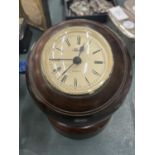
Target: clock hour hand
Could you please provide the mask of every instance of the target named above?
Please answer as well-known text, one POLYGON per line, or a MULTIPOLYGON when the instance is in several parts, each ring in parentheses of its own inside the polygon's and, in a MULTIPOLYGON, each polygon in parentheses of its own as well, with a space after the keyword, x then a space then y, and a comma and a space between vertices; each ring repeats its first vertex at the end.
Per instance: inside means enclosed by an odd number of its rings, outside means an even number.
POLYGON ((78 56, 82 55, 81 54, 84 50, 85 44, 84 44, 80 47, 79 51, 79 55, 78 56))
POLYGON ((81 53, 84 51, 85 47, 89 45, 91 42, 91 40, 89 40, 89 41, 81 46, 79 50, 79 54, 78 57, 80 57, 81 53))
POLYGON ((49 60, 55 61, 68 60, 74 60, 72 59, 58 59, 52 58, 54 59, 50 58, 49 60))

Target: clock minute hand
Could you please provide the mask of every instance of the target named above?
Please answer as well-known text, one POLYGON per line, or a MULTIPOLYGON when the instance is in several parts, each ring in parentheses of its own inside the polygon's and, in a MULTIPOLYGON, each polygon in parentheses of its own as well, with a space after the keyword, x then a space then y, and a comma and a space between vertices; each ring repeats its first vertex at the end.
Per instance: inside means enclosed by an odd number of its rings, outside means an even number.
POLYGON ((60 75, 62 76, 75 64, 73 63, 60 75))

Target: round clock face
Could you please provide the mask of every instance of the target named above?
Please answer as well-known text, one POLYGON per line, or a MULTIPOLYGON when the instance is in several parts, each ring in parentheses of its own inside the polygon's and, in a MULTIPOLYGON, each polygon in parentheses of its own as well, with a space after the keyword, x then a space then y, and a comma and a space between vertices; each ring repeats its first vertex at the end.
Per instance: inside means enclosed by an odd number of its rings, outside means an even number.
POLYGON ((80 95, 89 94, 94 92, 101 87, 110 76, 113 68, 113 57, 111 48, 109 44, 105 38, 99 33, 91 28, 82 26, 71 26, 57 32, 49 38, 49 39, 45 44, 42 52, 41 59, 41 65, 42 73, 44 77, 48 82, 52 86, 58 90, 64 93, 74 95, 80 95))

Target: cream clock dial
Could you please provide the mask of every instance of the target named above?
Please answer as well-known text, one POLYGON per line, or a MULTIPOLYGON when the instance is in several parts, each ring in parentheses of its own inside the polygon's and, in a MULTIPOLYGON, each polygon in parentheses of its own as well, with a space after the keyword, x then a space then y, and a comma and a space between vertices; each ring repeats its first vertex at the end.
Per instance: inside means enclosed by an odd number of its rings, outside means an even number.
POLYGON ((49 38, 44 47, 42 52, 41 59, 41 66, 43 77, 47 80, 50 85, 58 90, 67 94, 76 95, 81 95, 88 94, 92 93, 101 87, 111 75, 113 68, 113 57, 111 48, 108 42, 101 34, 94 30, 88 27, 80 26, 70 26, 72 27, 67 27, 57 32, 49 38))

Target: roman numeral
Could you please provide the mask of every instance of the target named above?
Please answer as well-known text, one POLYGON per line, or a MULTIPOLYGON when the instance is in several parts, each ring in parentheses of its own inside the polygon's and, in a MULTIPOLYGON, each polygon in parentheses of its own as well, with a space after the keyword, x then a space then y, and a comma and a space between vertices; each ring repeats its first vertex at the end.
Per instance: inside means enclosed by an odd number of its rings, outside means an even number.
POLYGON ((63 68, 59 67, 55 68, 57 69, 53 69, 54 74, 55 73, 61 70, 63 68))
POLYGON ((81 41, 81 37, 79 36, 77 36, 77 44, 80 45, 81 41))
POLYGON ((65 83, 66 79, 67 79, 67 75, 63 75, 65 76, 62 78, 61 82, 65 83))
POLYGON ((71 45, 68 39, 65 40, 65 41, 68 46, 72 46, 71 45))
POLYGON ((93 69, 92 72, 94 74, 98 76, 100 76, 100 74, 98 72, 93 69))
POLYGON ((63 51, 59 48, 55 48, 59 51, 63 51))
POLYGON ((86 44, 86 46, 90 45, 92 41, 93 40, 89 40, 86 44))
POLYGON ((90 83, 86 76, 85 75, 85 80, 86 80, 89 85, 90 83))
POLYGON ((95 64, 103 64, 103 61, 94 61, 95 64))
POLYGON ((101 49, 97 50, 91 53, 94 54, 95 54, 101 51, 101 49))
POLYGON ((77 85, 77 79, 75 77, 74 82, 74 86, 76 89, 77 85))

